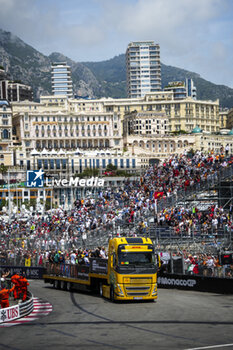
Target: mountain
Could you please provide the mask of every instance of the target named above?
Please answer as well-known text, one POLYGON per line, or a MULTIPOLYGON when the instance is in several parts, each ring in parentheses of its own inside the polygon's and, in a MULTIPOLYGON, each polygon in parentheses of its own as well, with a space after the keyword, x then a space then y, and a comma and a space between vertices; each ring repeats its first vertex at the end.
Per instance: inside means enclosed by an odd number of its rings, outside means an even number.
MULTIPOLYGON (((201 100, 214 100, 219 99, 221 107, 233 107, 233 89, 223 85, 217 85, 202 78, 199 74, 161 63, 161 69, 162 87, 166 86, 171 81, 182 81, 188 78, 192 78, 197 89, 197 98, 201 100)), ((125 55, 122 54, 109 60, 98 62, 83 62, 83 64, 89 68, 100 82, 102 86, 111 84, 108 88, 109 96, 116 97, 126 97, 126 76, 125 55), (120 90, 121 95, 118 94, 120 90)))
MULTIPOLYGON (((50 68, 52 62, 66 61, 71 66, 74 89, 75 94, 82 96, 87 95, 91 97, 110 97, 117 98, 126 97, 126 78, 125 55, 121 54, 111 59, 99 62, 76 62, 60 53, 53 53, 48 56, 44 55, 32 47, 10 32, 7 32, 0 29, 0 66, 3 66, 14 80, 20 80, 24 83, 31 85, 33 87, 35 99, 39 99, 40 94, 51 94, 51 83, 50 68)), ((184 80, 187 78, 192 78, 197 89, 197 98, 205 100, 215 100, 219 98, 221 107, 233 107, 233 89, 223 85, 218 85, 210 82, 202 78, 199 74, 175 67, 161 64, 162 86, 164 87, 170 81, 184 80)))
POLYGON ((90 70, 80 63, 77 63, 59 53, 54 53, 49 56, 46 56, 25 43, 16 36, 9 32, 4 31, 0 29, 0 66, 3 66, 7 72, 9 72, 11 79, 18 80, 33 87, 35 100, 39 99, 40 94, 46 95, 51 94, 51 76, 50 72, 51 68, 51 63, 55 61, 67 61, 70 65, 72 69, 72 75, 75 91, 77 94, 94 96, 99 94, 100 86, 98 81, 90 70))

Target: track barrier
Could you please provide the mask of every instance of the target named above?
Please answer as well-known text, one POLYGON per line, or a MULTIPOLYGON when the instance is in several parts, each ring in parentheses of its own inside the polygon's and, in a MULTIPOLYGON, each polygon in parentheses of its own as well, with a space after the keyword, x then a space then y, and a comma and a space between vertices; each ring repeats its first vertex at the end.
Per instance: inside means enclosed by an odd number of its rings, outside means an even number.
POLYGON ((45 272, 45 268, 43 267, 33 267, 15 266, 3 265, 1 266, 0 267, 0 272, 1 270, 5 270, 10 271, 10 274, 11 276, 17 273, 17 274, 21 275, 25 274, 26 278, 29 279, 42 279, 42 277, 45 272))
POLYGON ((189 290, 204 292, 209 292, 223 294, 233 294, 233 279, 231 278, 207 277, 191 275, 174 274, 164 273, 158 275, 158 288, 176 289, 189 290))
POLYGON ((15 305, 7 308, 1 309, 0 310, 0 324, 3 323, 9 322, 23 317, 29 314, 33 311, 34 306, 33 305, 33 296, 29 291, 28 294, 28 299, 20 304, 15 305))

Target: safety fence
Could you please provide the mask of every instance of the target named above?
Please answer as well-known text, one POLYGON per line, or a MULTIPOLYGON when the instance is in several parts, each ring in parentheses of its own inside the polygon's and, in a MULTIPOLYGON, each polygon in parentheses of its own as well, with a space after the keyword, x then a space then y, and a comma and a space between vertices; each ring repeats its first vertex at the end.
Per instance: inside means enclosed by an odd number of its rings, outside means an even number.
POLYGON ((15 266, 21 266, 20 274, 23 270, 22 267, 25 267, 25 272, 30 273, 27 278, 36 278, 40 273, 40 268, 43 268, 46 258, 45 251, 61 251, 67 254, 71 253, 74 249, 94 249, 103 246, 107 247, 109 238, 131 236, 143 236, 151 238, 156 247, 158 246, 168 250, 178 246, 190 250, 197 250, 199 245, 202 247, 203 253, 215 253, 221 248, 232 249, 232 231, 225 227, 221 227, 217 229, 210 228, 209 230, 204 232, 198 224, 187 233, 186 231, 181 231, 178 235, 175 231, 173 227, 165 226, 157 226, 153 223, 148 222, 148 226, 143 229, 135 227, 134 223, 123 225, 118 225, 111 229, 98 229, 88 232, 85 236, 76 236, 75 240, 62 244, 59 237, 54 238, 53 244, 45 249, 42 245, 35 251, 31 253, 30 260, 30 265, 28 265, 28 257, 24 255, 11 257, 6 256, 0 260, 0 266, 10 267, 15 266), (31 267, 30 271, 26 267, 31 267))

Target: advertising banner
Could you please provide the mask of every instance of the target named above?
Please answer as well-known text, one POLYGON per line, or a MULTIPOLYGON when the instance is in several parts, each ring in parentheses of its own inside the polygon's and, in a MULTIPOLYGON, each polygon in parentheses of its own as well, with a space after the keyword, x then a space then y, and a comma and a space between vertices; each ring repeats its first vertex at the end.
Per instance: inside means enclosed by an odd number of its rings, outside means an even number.
POLYGON ((16 305, 11 307, 3 309, 0 309, 0 323, 7 322, 11 321, 20 317, 19 309, 19 305, 16 305))
POLYGON ((45 272, 45 268, 41 267, 35 267, 9 266, 0 266, 0 272, 1 270, 4 271, 9 270, 11 275, 17 274, 22 275, 24 272, 27 279, 42 279, 42 277, 45 272))
POLYGON ((94 273, 107 274, 108 262, 108 260, 106 259, 98 259, 93 258, 90 262, 90 272, 94 273))
POLYGON ((173 288, 187 290, 192 290, 204 292, 209 292, 225 294, 233 294, 233 278, 206 277, 197 275, 186 275, 178 274, 160 273, 158 276, 158 288, 166 288, 171 289, 173 288))
POLYGON ((77 276, 78 279, 85 280, 89 280, 89 266, 85 266, 79 265, 81 266, 76 266, 77 276))

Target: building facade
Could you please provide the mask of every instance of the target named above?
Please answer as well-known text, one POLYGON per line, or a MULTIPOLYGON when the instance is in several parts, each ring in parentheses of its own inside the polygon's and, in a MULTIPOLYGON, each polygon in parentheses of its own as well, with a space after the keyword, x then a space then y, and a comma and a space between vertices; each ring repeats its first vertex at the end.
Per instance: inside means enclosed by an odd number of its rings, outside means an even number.
POLYGON ((129 98, 135 98, 142 97, 151 92, 155 92, 161 90, 161 75, 160 52, 160 46, 152 41, 146 41, 144 42, 132 42, 128 45, 126 53, 126 61, 127 83, 127 93, 129 98))
POLYGON ((11 102, 17 102, 26 100, 31 101, 33 100, 33 92, 32 88, 28 85, 8 80, 0 80, 0 99, 5 99, 11 102))
POLYGON ((153 111, 141 112, 136 112, 136 111, 125 115, 123 123, 123 136, 126 137, 129 135, 139 135, 143 136, 148 135, 163 135, 168 134, 168 120, 165 113, 157 112, 153 111))
POLYGON ((169 82, 167 86, 164 87, 164 91, 168 91, 173 92, 173 95, 175 100, 180 100, 188 98, 186 97, 190 97, 195 100, 196 100, 196 87, 195 87, 192 79, 186 79, 186 81, 177 81, 169 82))
POLYGON ((197 91, 193 81, 191 78, 187 78, 186 80, 186 84, 187 96, 192 98, 196 100, 197 96, 197 91))
POLYGON ((70 66, 67 65, 66 62, 56 62, 52 64, 51 69, 52 88, 52 92, 55 96, 64 95, 70 97, 74 96, 73 95, 73 87, 71 75, 71 70, 70 66))
POLYGON ((233 127, 233 108, 232 108, 228 110, 225 110, 221 111, 222 121, 223 119, 223 124, 224 126, 226 122, 226 126, 228 129, 232 129, 233 127))
POLYGON ((13 165, 13 158, 12 143, 13 145, 12 138, 12 109, 10 103, 6 100, 0 100, 0 165, 10 166, 13 165))
MULTIPOLYGON (((49 150, 54 149, 74 149, 78 148, 87 149, 97 149, 112 148, 120 150, 123 146, 122 133, 122 125, 119 113, 111 112, 84 111, 80 112, 71 111, 65 103, 58 108, 55 106, 48 106, 37 103, 20 103, 14 105, 14 121, 16 142, 21 144, 23 149, 27 152, 33 149, 41 150, 45 148, 49 150)), ((59 100, 65 101, 65 97, 59 100)))
MULTIPOLYGON (((216 135, 220 130, 218 101, 201 101, 188 98, 180 100, 174 100, 173 92, 167 91, 147 94, 143 98, 127 99, 114 99, 104 98, 96 100, 82 100, 70 99, 65 96, 42 96, 40 103, 25 101, 12 104, 13 116, 11 137, 14 148, 15 165, 30 168, 41 166, 62 171, 73 166, 78 171, 87 167, 107 167, 108 159, 103 163, 101 158, 97 159, 96 154, 92 159, 88 155, 82 156, 74 155, 77 148, 83 151, 110 151, 117 152, 113 165, 118 158, 118 167, 121 163, 120 155, 124 150, 135 156, 136 166, 147 167, 151 158, 163 158, 173 153, 182 153, 191 148, 207 151, 211 149, 218 150, 223 139, 223 135, 216 135), (74 165, 64 160, 63 152, 70 153, 76 159, 74 165), (30 156, 33 150, 44 152, 45 158, 30 156), (190 132, 197 126, 203 130, 203 134, 195 135, 190 132), (177 135, 183 130, 184 135, 177 135)), ((123 169, 128 165, 133 169, 133 162, 123 161, 123 169)), ((231 143, 231 136, 226 134, 226 140, 231 143)))

